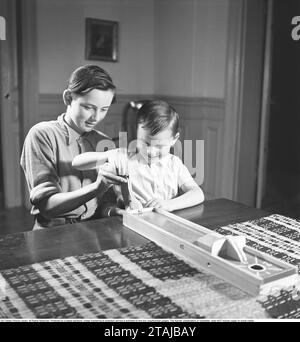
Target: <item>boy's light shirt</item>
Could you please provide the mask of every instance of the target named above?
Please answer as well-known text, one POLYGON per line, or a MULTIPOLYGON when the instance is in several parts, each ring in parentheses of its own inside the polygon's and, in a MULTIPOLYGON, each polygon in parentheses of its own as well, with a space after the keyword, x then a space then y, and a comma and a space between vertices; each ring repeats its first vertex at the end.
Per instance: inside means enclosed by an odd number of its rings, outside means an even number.
MULTIPOLYGON (((179 158, 171 154, 169 154, 149 165, 146 159, 141 154, 137 153, 128 155, 128 164, 127 166, 132 185, 133 192, 136 198, 143 204, 144 204, 153 199, 162 200, 168 200, 176 197, 180 188, 185 184, 187 185, 198 186, 197 185, 186 167, 179 158)), ((118 153, 113 153, 109 158, 108 163, 104 164, 101 168, 111 172, 116 172, 116 166, 120 160, 118 157, 118 153)), ((115 191, 118 197, 121 197, 120 187, 115 186, 115 191)), ((121 158, 124 163, 126 158, 121 158)))

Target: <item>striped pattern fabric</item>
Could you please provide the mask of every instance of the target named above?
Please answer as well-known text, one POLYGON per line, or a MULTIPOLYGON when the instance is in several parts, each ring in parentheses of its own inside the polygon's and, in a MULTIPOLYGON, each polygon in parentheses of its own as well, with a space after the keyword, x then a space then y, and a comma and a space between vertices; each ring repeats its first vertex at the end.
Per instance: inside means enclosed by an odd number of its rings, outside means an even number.
POLYGON ((0 303, 0 318, 29 319, 37 318, 94 319, 194 319, 232 317, 230 318, 265 318, 265 311, 257 301, 238 289, 211 275, 200 272, 183 261, 152 243, 146 245, 141 246, 64 258, 1 271, 0 276, 2 299, 0 303))
MULTIPOLYGON (((42 318, 79 319, 181 319, 195 320, 200 319, 254 319, 277 318, 300 318, 300 299, 298 287, 279 289, 266 295, 255 298, 250 296, 213 275, 198 270, 184 261, 150 242, 141 246, 75 256, 0 271, 0 318, 27 319, 42 318)), ((300 222, 276 214, 261 219, 220 227, 217 231, 222 234, 243 234, 247 236, 247 244, 262 252, 268 253, 280 259, 299 266, 300 254, 300 222)), ((0 245, 12 246, 12 250, 6 249, 6 253, 12 253, 15 243, 8 238, 1 238, 0 245)), ((22 238, 16 245, 22 244, 22 238)))

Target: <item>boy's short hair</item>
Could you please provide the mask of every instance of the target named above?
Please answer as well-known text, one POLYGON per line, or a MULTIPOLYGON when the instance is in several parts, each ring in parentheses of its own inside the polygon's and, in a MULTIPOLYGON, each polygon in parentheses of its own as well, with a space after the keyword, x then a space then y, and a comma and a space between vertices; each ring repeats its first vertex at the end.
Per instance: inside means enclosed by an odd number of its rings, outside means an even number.
POLYGON ((178 133, 179 127, 179 115, 171 105, 164 101, 160 100, 151 100, 146 102, 139 110, 137 114, 137 125, 141 124, 143 128, 149 130, 151 135, 154 136, 159 133, 165 129, 169 128, 174 136, 178 133))
POLYGON ((116 88, 109 74, 105 70, 100 67, 96 65, 85 65, 80 67, 73 71, 68 81, 67 89, 73 93, 77 95, 83 95, 94 89, 97 89, 105 91, 110 90, 115 91, 116 88))

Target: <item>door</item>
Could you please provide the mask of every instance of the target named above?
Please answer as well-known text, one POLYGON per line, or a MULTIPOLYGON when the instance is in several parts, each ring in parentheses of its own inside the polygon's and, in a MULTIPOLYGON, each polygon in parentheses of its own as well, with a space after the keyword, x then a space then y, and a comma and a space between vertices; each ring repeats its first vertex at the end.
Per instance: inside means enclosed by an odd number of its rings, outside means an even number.
POLYGON ((261 150, 262 155, 261 162, 261 171, 258 192, 258 205, 262 208, 272 212, 276 212, 295 217, 300 217, 300 155, 299 151, 300 141, 300 98, 299 94, 300 88, 300 43, 292 39, 291 34, 293 26, 291 24, 292 18, 300 13, 300 0, 292 0, 286 1, 274 0, 272 11, 272 26, 271 35, 272 43, 269 47, 270 76, 266 78, 265 90, 266 102, 267 118, 264 130, 261 136, 262 145, 261 150))
POLYGON ((262 86, 263 84, 264 41, 265 33, 267 0, 230 0, 229 5, 228 42, 225 93, 225 111, 222 162, 221 193, 223 197, 235 200, 254 207, 256 198, 257 176, 258 159, 262 86))

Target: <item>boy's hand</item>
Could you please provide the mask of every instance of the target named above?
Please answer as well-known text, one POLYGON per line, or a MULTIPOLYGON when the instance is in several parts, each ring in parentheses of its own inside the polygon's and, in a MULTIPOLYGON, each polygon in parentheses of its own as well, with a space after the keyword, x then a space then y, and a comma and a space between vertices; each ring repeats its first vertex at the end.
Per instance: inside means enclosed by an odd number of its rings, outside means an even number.
POLYGON ((123 216, 123 215, 126 211, 123 209, 117 207, 113 207, 111 211, 110 212, 109 216, 123 216))
POLYGON ((103 212, 103 216, 105 217, 122 216, 125 212, 125 210, 120 208, 116 206, 111 206, 113 207, 107 207, 103 212))
POLYGON ((115 214, 118 216, 123 216, 123 215, 126 211, 124 209, 116 208, 115 209, 115 214))
POLYGON ((155 199, 151 199, 153 200, 149 200, 144 206, 146 208, 150 207, 157 208, 161 208, 162 205, 162 201, 155 199))
POLYGON ((144 207, 153 207, 155 209, 161 209, 167 211, 173 211, 173 210, 169 202, 170 201, 165 201, 156 199, 152 199, 146 203, 144 207))
POLYGON ((129 209, 133 210, 137 209, 138 210, 142 210, 143 208, 143 206, 141 202, 135 198, 133 200, 131 197, 131 200, 129 204, 129 209))
POLYGON ((109 158, 109 162, 110 160, 114 165, 116 172, 116 174, 120 176, 124 176, 128 175, 128 158, 127 149, 123 148, 119 148, 113 152, 114 154, 112 158, 109 158))
POLYGON ((119 185, 125 183, 127 183, 127 179, 116 175, 115 174, 104 170, 100 168, 98 172, 97 181, 100 184, 98 185, 103 184, 109 187, 112 185, 119 185))
POLYGON ((124 176, 128 174, 128 163, 127 150, 123 148, 121 149, 117 149, 111 150, 106 152, 107 156, 109 162, 104 164, 99 167, 98 172, 98 176, 96 181, 100 187, 108 188, 113 185, 118 185, 127 184, 128 180, 124 176))

